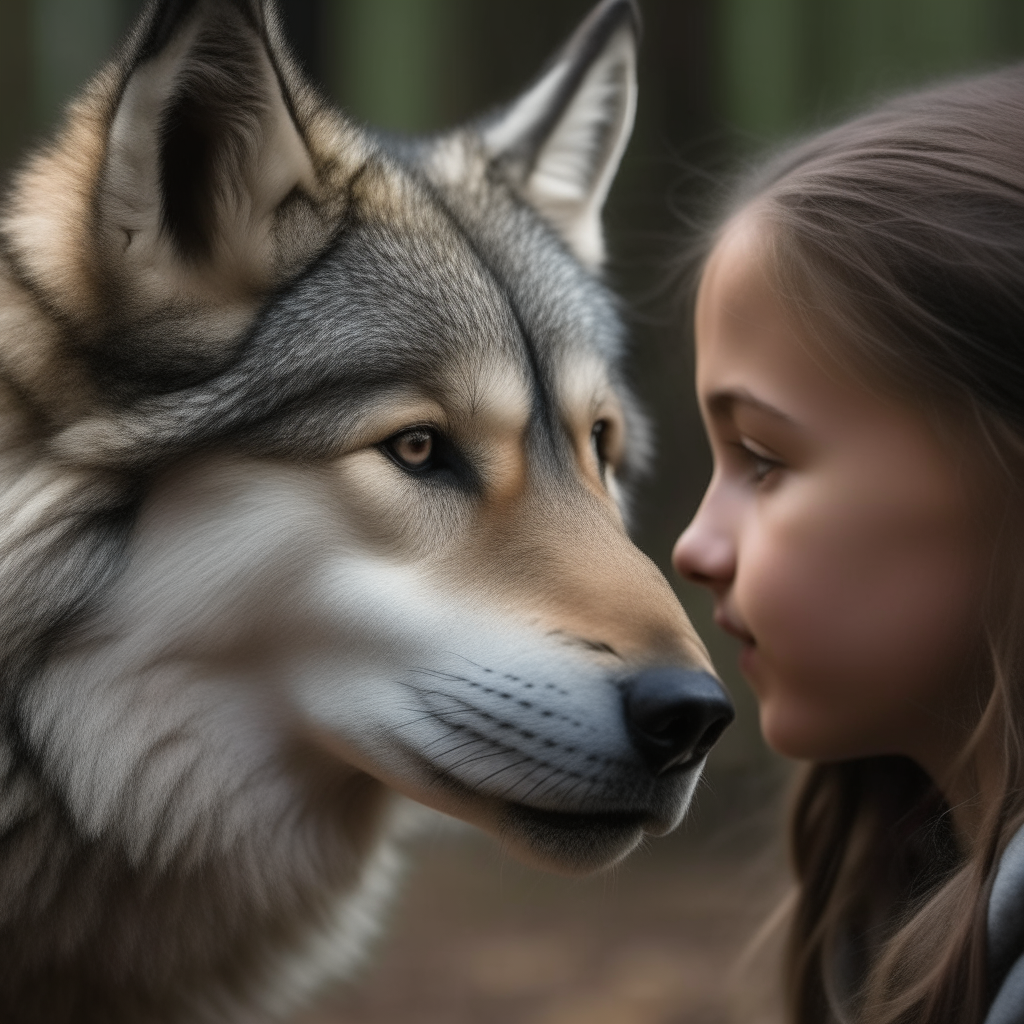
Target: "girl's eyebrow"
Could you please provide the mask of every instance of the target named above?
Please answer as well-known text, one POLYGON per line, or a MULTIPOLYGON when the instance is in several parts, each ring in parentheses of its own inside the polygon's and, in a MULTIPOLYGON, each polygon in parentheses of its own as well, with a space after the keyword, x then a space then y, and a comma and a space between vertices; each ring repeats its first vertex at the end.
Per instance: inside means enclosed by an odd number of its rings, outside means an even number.
POLYGON ((713 392, 706 398, 706 404, 709 410, 716 416, 729 416, 736 405, 745 405, 779 420, 792 427, 799 429, 800 425, 791 417, 774 406, 755 396, 743 388, 732 388, 713 392))

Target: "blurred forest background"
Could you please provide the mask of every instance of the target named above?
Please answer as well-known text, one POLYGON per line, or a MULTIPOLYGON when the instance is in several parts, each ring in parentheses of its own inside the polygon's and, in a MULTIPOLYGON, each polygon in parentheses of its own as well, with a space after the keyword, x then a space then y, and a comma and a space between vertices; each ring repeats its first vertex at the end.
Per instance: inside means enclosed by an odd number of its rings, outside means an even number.
MULTIPOLYGON (((477 839, 441 833, 430 839, 376 961, 352 990, 325 1006, 316 1020, 368 1024, 504 1024, 670 1024, 724 1020, 728 999, 749 985, 726 970, 784 885, 777 829, 784 770, 760 743, 753 703, 735 671, 735 654, 711 624, 707 599, 674 580, 739 704, 739 719, 714 753, 695 816, 676 838, 658 841, 610 878, 584 883, 545 879, 515 867, 477 839)), ((668 551, 699 500, 711 467, 691 394, 689 326, 665 289, 666 270, 686 231, 731 172, 767 147, 840 117, 891 91, 938 77, 992 67, 1024 57, 1024 0, 640 0, 646 28, 640 58, 640 103, 636 130, 609 203, 610 278, 630 302, 634 323, 631 377, 656 423, 659 446, 657 469, 640 494, 636 539, 669 575, 668 551)), ((308 71, 332 98, 358 119, 394 131, 430 133, 513 98, 591 6, 590 0, 280 0, 294 47, 308 71)), ((27 146, 44 138, 58 121, 64 102, 112 51, 141 4, 136 0, 0 0, 0 174, 7 175, 27 146)))

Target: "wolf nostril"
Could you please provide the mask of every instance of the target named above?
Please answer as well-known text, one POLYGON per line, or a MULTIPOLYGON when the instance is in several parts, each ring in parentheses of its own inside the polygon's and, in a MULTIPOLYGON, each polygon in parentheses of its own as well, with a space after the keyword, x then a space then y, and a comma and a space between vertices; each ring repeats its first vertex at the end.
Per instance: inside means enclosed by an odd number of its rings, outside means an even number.
POLYGON ((626 721, 635 745, 652 770, 657 774, 705 755, 734 718, 734 709, 722 686, 707 672, 671 667, 644 669, 628 682, 624 695, 626 721))

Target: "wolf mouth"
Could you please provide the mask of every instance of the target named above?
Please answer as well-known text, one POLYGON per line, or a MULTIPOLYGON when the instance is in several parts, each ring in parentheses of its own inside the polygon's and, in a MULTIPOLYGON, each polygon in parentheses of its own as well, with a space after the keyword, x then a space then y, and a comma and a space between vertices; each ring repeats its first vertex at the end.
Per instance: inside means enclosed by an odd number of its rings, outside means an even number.
MULTIPOLYGON (((535 807, 519 802, 502 801, 494 824, 496 834, 517 852, 518 857, 548 870, 565 871, 571 874, 598 871, 616 863, 635 849, 658 819, 658 815, 649 809, 625 811, 559 811, 535 807)), ((481 799, 493 805, 496 798, 485 796, 434 766, 418 758, 436 785, 459 801, 478 803, 481 799)))
MULTIPOLYGON (((641 834, 655 828, 664 816, 664 809, 653 805, 662 801, 648 801, 642 806, 625 810, 557 810, 529 804, 520 800, 505 799, 481 792, 455 777, 417 753, 406 751, 435 786, 461 801, 496 803, 501 804, 500 821, 524 838, 529 838, 534 831, 544 831, 546 846, 559 834, 568 843, 584 835, 603 835, 612 843, 616 835, 641 834)), ((673 769, 672 776, 690 775, 699 764, 691 764, 673 769)))
POLYGON ((576 873, 602 869, 622 859, 642 841, 651 816, 642 812, 616 812, 574 813, 543 810, 515 803, 508 808, 501 823, 502 831, 509 840, 527 849, 548 868, 560 866, 576 873))
POLYGON ((645 812, 561 812, 542 809, 516 803, 508 808, 508 818, 519 828, 532 825, 542 828, 549 834, 563 833, 567 838, 590 832, 599 832, 608 834, 632 832, 643 829, 651 816, 645 812))

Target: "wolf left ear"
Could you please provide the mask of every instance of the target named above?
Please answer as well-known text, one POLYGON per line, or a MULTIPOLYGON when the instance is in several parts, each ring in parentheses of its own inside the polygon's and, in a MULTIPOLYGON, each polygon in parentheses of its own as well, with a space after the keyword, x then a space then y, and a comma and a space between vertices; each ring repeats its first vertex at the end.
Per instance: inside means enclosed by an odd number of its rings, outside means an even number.
POLYGON ((100 227, 123 269, 152 283, 177 278, 179 285, 213 274, 222 283, 230 279, 242 288, 264 285, 274 260, 273 240, 275 212, 294 190, 312 187, 314 173, 311 158, 293 114, 270 40, 276 30, 272 11, 260 0, 155 0, 136 29, 123 86, 108 132, 106 160, 98 192, 100 227))
POLYGON ((586 19, 536 82, 495 120, 485 126, 482 134, 487 152, 513 180, 523 196, 556 228, 578 258, 594 270, 604 261, 601 211, 633 127, 637 96, 636 57, 640 20, 635 0, 603 0, 586 19))

